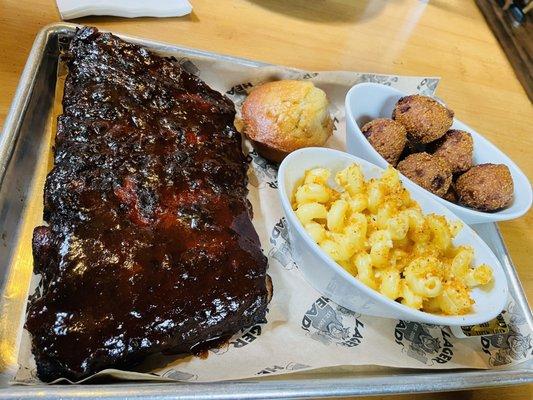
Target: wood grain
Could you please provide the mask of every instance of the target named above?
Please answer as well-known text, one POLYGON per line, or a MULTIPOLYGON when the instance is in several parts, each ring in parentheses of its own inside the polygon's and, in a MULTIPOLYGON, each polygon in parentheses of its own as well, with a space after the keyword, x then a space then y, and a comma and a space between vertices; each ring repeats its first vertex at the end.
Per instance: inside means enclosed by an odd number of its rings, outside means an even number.
MULTIPOLYGON (((312 0, 227 0, 223 1, 193 0, 194 13, 186 17, 162 19, 143 18, 131 20, 107 17, 83 18, 74 22, 93 25, 100 28, 211 51, 312 70, 348 70, 410 75, 429 75, 443 77, 437 94, 447 102, 460 119, 489 138, 518 164, 530 179, 533 175, 533 159, 531 150, 533 143, 533 108, 502 50, 473 1, 457 0, 358 0, 312 0)), ((11 102, 19 77, 36 34, 44 25, 61 20, 53 0, 3 0, 0 5, 0 119, 2 125, 11 102)), ((529 267, 533 246, 533 211, 518 220, 499 224, 529 298, 533 300, 533 270, 529 267)), ((396 396, 390 399, 532 399, 531 387, 518 387, 480 390, 443 394, 396 396)))
MULTIPOLYGON (((512 65, 519 80, 523 86, 530 100, 533 101, 533 21, 530 16, 526 16, 525 20, 521 25, 517 25, 511 16, 510 12, 503 10, 507 7, 500 7, 495 1, 476 0, 477 4, 508 57, 512 65)), ((533 6, 532 2, 529 6, 533 6)))

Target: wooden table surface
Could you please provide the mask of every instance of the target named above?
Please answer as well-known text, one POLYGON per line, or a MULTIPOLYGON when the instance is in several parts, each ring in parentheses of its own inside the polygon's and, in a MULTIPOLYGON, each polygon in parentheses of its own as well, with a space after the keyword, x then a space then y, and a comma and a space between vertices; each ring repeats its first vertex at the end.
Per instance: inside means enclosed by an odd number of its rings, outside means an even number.
MULTIPOLYGON (((533 108, 504 54, 473 1, 461 0, 339 0, 335 1, 317 0, 191 0, 194 10, 191 15, 180 18, 157 19, 143 18, 132 20, 107 17, 93 17, 80 19, 72 22, 94 25, 99 28, 221 53, 311 70, 347 70, 409 75, 439 76, 443 78, 436 94, 447 102, 460 119, 487 137, 514 160, 531 180, 533 176, 533 108)), ((35 36, 43 26, 61 20, 53 0, 3 0, 0 4, 0 129, 6 116, 22 70, 35 36)), ((530 262, 533 240, 533 211, 518 220, 499 224, 529 299, 533 299, 533 269, 530 262)), ((391 397, 397 399, 498 399, 533 399, 532 385, 509 388, 485 389, 457 393, 391 397)))

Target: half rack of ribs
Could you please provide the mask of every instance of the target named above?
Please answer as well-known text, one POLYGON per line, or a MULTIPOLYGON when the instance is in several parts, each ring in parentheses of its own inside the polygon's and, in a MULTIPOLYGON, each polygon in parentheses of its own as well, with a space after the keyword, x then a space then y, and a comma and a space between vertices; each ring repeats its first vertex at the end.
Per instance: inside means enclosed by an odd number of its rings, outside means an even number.
POLYGON ((63 99, 63 114, 59 117, 54 155, 54 167, 47 177, 44 194, 44 218, 48 225, 35 228, 33 238, 34 271, 41 276, 41 285, 30 299, 26 327, 31 335, 38 376, 45 382, 61 377, 76 381, 106 368, 130 368, 153 353, 198 353, 223 342, 241 329, 264 321, 271 289, 266 258, 261 251, 259 239, 251 222, 251 206, 247 199, 247 164, 241 150, 241 138, 233 124, 235 113, 233 103, 172 61, 152 54, 144 48, 91 28, 82 28, 72 39, 66 59, 68 70, 63 99))

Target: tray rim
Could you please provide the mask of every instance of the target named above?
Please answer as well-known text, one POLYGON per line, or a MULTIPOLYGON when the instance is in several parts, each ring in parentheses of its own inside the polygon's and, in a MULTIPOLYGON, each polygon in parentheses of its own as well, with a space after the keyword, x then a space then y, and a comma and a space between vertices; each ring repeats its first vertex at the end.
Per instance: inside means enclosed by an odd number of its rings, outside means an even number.
MULTIPOLYGON (((325 375, 317 378, 291 379, 290 375, 285 375, 286 379, 266 380, 251 379, 239 381, 228 381, 208 383, 158 383, 134 382, 115 384, 56 386, 45 385, 0 387, 0 398, 33 398, 38 396, 42 398, 74 398, 90 396, 97 396, 105 399, 121 397, 134 398, 151 398, 155 397, 163 399, 179 398, 212 399, 243 398, 295 398, 357 396, 445 391, 526 384, 533 382, 533 362, 528 362, 515 368, 484 370, 453 370, 434 372, 426 372, 422 370, 408 370, 404 373, 392 375, 398 378, 391 382, 391 375, 369 376, 329 377, 325 375)), ((56 35, 72 33, 80 25, 60 22, 51 24, 42 28, 37 35, 22 73, 0 136, 0 187, 1 187, 35 84, 38 70, 42 62, 45 49, 50 38, 56 35)), ((181 46, 112 32, 118 36, 134 43, 164 51, 178 51, 192 55, 218 60, 224 60, 252 67, 268 66, 273 64, 181 46)), ((498 227, 494 224, 504 254, 508 261, 509 274, 518 295, 517 301, 521 308, 525 308, 527 321, 532 325, 532 314, 519 279, 498 227)))
POLYGON ((359 377, 320 379, 280 380, 257 380, 229 381, 209 383, 148 383, 144 382, 115 384, 54 386, 50 385, 26 386, 12 386, 7 394, 0 389, 0 398, 7 399, 35 398, 48 399, 58 398, 69 399, 84 397, 97 397, 101 399, 129 398, 186 399, 259 399, 263 398, 276 399, 330 398, 354 396, 367 396, 437 392, 527 384, 531 382, 531 370, 515 370, 503 375, 497 370, 477 370, 474 374, 454 380, 450 379, 450 373, 425 373, 409 376, 409 382, 399 379, 391 383, 391 376, 369 377, 359 377))

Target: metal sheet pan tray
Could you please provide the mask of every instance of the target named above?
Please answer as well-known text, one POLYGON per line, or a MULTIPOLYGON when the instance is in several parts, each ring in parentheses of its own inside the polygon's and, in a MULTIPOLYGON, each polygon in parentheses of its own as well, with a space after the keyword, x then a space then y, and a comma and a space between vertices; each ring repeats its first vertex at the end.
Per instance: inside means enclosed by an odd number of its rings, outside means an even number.
MULTIPOLYGON (((13 386, 9 382, 13 374, 13 365, 0 365, 0 398, 69 398, 80 397, 119 398, 184 398, 207 399, 232 398, 292 398, 331 397, 459 390, 533 382, 533 361, 503 369, 430 371, 376 367, 363 367, 347 369, 325 370, 232 382, 208 383, 161 383, 141 382, 51 386, 47 385, 27 386, 13 386)), ((12 268, 17 246, 27 230, 23 216, 27 215, 34 179, 43 166, 38 164, 40 150, 49 144, 44 133, 53 111, 60 40, 73 36, 76 25, 59 23, 46 27, 38 34, 26 64, 0 139, 0 281, 1 301, 10 294, 5 292, 7 283, 17 277, 26 288, 17 309, 1 308, 3 324, 0 330, 0 351, 5 352, 13 342, 14 333, 21 326, 26 299, 27 283, 31 276, 31 265, 24 275, 12 268)), ((533 318, 522 288, 501 236, 495 223, 475 226, 478 232, 500 259, 507 273, 511 293, 525 316, 529 325, 533 327, 533 318)), ((120 35, 125 39, 161 53, 176 53, 207 58, 214 61, 223 60, 249 67, 261 67, 267 64, 120 35)))

